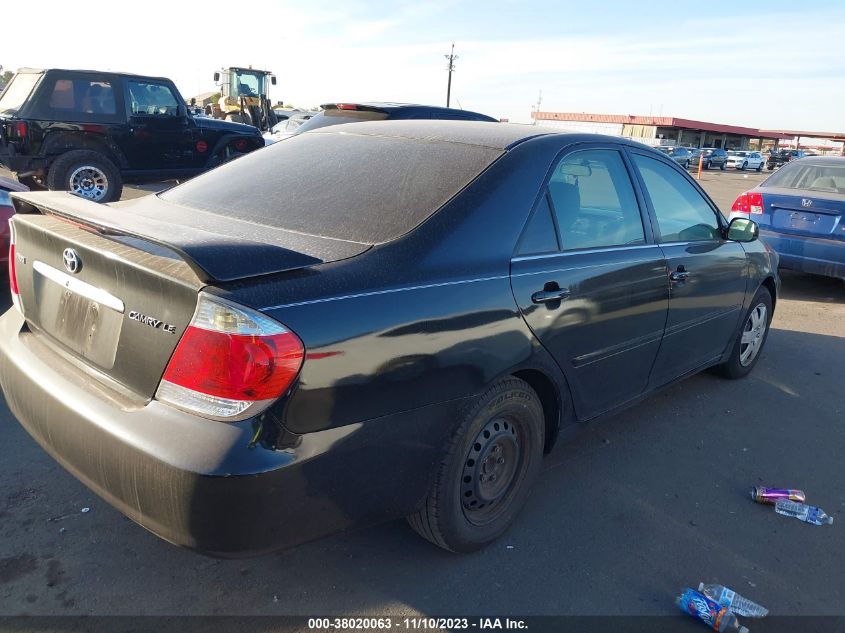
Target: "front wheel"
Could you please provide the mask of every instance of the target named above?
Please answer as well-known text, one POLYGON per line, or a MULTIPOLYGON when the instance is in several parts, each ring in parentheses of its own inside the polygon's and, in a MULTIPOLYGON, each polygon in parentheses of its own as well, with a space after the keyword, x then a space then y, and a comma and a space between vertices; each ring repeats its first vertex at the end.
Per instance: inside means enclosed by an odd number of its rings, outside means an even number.
POLYGON ((743 162, 740 168, 742 171, 746 170, 748 166, 748 164, 747 162, 743 162))
POLYGON ((684 165, 684 168, 688 170, 690 167, 690 162, 691 161, 687 160, 684 165))
POLYGON ((101 203, 119 200, 122 193, 123 184, 119 169, 108 157, 96 151, 88 150, 73 150, 59 156, 50 167, 47 174, 46 183, 48 189, 54 191, 68 191, 84 198, 101 203))
POLYGON ((704 170, 709 170, 711 167, 711 163, 709 160, 704 162, 704 170))
POLYGON ((757 166, 756 170, 758 173, 762 171, 763 167, 764 166, 762 162, 757 166))
POLYGON ((725 171, 728 163, 724 162, 722 164, 721 162, 720 169, 721 171, 725 171))
POLYGON ((773 313, 772 297, 767 288, 761 287, 757 292, 745 317, 739 333, 734 343, 730 358, 716 368, 723 376, 733 379, 744 377, 751 371, 758 361, 767 337, 773 313))
POLYGON ((510 525, 524 504, 541 465, 545 425, 542 405, 535 391, 521 379, 510 377, 496 382, 465 411, 440 464, 430 492, 419 511, 407 518, 411 527, 424 538, 445 549, 455 552, 470 552, 480 549, 502 535, 510 525))

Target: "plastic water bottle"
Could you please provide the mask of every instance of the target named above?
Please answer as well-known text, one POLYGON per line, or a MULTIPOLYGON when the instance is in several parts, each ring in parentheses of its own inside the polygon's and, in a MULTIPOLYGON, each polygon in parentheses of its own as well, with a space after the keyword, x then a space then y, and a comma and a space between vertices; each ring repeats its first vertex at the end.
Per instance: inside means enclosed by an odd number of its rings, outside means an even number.
POLYGON ((782 515, 794 517, 805 522, 817 525, 832 524, 834 519, 818 507, 782 499, 777 501, 775 508, 776 512, 782 515))
POLYGON ((749 633, 748 629, 740 624, 735 615, 726 607, 721 606, 716 602, 712 600, 705 595, 687 587, 676 601, 681 610, 702 621, 710 628, 721 633, 727 632, 744 633, 749 633))
POLYGON ((700 583, 698 589, 699 592, 705 595, 712 600, 716 601, 721 607, 726 607, 732 612, 738 615, 743 616, 757 618, 765 617, 768 613, 767 609, 740 595, 728 588, 724 586, 716 584, 708 584, 700 583))

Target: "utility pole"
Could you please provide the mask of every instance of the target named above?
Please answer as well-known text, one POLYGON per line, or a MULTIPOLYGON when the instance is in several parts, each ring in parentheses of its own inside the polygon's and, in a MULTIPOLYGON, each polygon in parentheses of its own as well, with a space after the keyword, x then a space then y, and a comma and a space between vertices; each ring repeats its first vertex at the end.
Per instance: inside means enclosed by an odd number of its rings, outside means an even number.
POLYGON ((538 122, 537 116, 540 110, 540 108, 542 101, 542 90, 539 91, 538 99, 534 108, 535 115, 534 118, 533 125, 537 125, 537 120, 538 122))
POLYGON ((443 56, 448 59, 448 67, 447 65, 448 75, 447 92, 446 107, 450 107, 451 84, 452 74, 454 70, 454 61, 459 58, 454 53, 454 41, 451 47, 451 54, 443 56))

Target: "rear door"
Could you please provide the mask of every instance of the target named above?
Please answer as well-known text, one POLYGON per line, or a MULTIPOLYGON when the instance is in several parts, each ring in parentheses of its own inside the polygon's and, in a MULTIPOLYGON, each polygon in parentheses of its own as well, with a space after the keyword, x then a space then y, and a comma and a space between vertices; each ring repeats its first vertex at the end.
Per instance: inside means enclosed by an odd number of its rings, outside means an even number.
POLYGON ((616 144, 589 145, 566 151, 555 164, 534 208, 511 264, 511 283, 516 300, 528 325, 565 372, 579 401, 579 414, 589 418, 642 394, 663 335, 668 303, 668 287, 664 255, 653 242, 650 227, 641 214, 641 204, 630 179, 629 163, 616 144))
POLYGON ((745 252, 740 243, 728 241, 723 237, 724 220, 715 207, 689 177, 657 157, 633 150, 631 156, 640 176, 656 237, 666 258, 670 293, 665 335, 652 372, 650 386, 658 387, 719 357, 735 335, 746 291, 747 265, 745 252))

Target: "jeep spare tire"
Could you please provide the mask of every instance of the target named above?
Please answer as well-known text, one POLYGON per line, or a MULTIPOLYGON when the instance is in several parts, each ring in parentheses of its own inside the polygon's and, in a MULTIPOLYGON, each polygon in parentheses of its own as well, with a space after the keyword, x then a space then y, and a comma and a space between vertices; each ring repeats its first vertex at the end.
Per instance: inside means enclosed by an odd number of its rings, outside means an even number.
POLYGON ((55 191, 67 191, 96 202, 104 203, 119 200, 122 193, 123 184, 119 169, 108 157, 96 151, 88 150, 73 150, 59 156, 48 170, 46 181, 47 189, 55 191))

